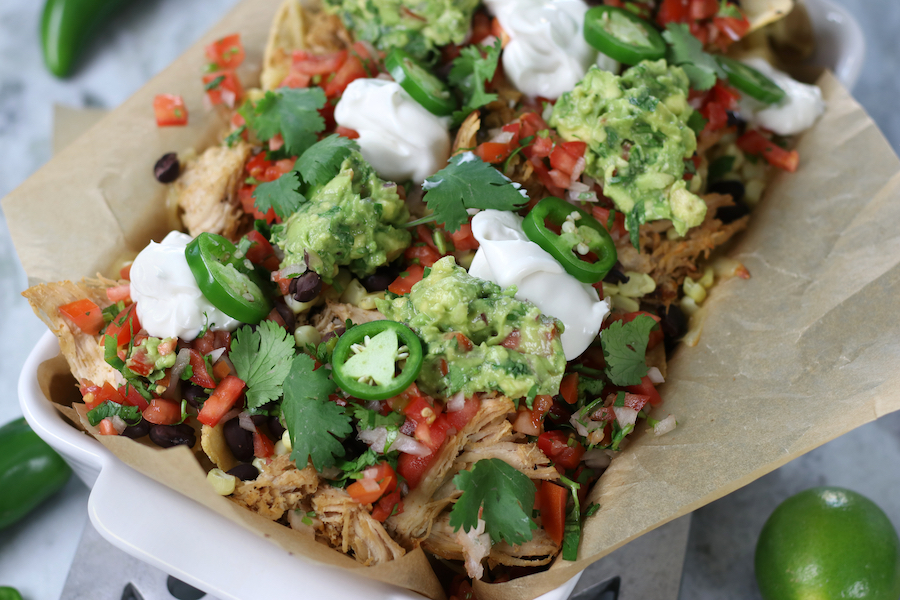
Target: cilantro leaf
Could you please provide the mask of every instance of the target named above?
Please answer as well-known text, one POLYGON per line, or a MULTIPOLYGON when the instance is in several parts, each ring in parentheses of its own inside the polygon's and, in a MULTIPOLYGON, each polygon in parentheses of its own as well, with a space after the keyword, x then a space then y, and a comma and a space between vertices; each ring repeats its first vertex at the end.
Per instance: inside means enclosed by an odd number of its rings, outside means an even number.
POLYGON ((493 46, 482 48, 476 45, 472 45, 462 48, 459 56, 454 60, 448 76, 449 83, 459 91, 463 98, 463 107, 453 113, 454 127, 461 123, 472 111, 497 99, 497 94, 486 92, 484 84, 493 79, 501 52, 501 42, 498 38, 493 46))
POLYGON ((716 16, 719 17, 728 18, 743 19, 744 17, 741 11, 736 5, 731 3, 726 0, 720 0, 719 10, 716 16))
POLYGON ((325 121, 317 111, 325 106, 326 98, 323 90, 317 87, 299 89, 283 88, 277 91, 270 91, 254 105, 245 105, 241 112, 250 128, 255 131, 258 138, 265 141, 280 133, 283 137, 285 150, 291 155, 300 155, 317 141, 317 134, 325 128, 325 121))
POLYGON ((259 184, 254 191, 253 196, 257 209, 264 214, 273 208, 278 216, 285 219, 299 209, 300 205, 307 201, 306 197, 299 191, 300 183, 296 171, 291 171, 282 175, 276 180, 259 184))
POLYGON ((353 432, 350 417, 341 406, 329 400, 328 396, 336 391, 337 387, 329 376, 329 371, 323 368, 314 371, 315 361, 306 354, 299 354, 294 359, 284 385, 284 400, 282 404, 282 411, 293 449, 291 456, 299 468, 305 468, 310 458, 316 470, 320 471, 335 464, 337 457, 343 457, 346 452, 340 440, 353 432))
POLYGON ((387 415, 383 415, 373 410, 368 409, 360 405, 352 405, 352 413, 354 418, 358 420, 360 430, 370 429, 374 429, 378 427, 383 427, 387 428, 392 427, 396 428, 400 426, 405 422, 405 416, 399 413, 391 412, 387 415))
POLYGON ((484 459, 475 463, 471 471, 462 471, 454 477, 453 484, 463 492, 450 512, 450 525, 457 531, 462 527, 466 532, 478 526, 479 514, 483 506, 482 517, 486 524, 486 530, 494 544, 504 540, 511 545, 519 544, 532 539, 531 531, 538 528, 530 517, 534 505, 535 487, 529 478, 500 459, 484 459))
POLYGON ((726 77, 717 60, 711 55, 703 51, 703 45, 696 37, 691 34, 688 26, 683 23, 669 23, 666 30, 662 34, 670 46, 669 62, 682 67, 690 80, 691 87, 697 90, 708 90, 715 85, 717 78, 726 77))
POLYGON ((433 220, 444 224, 447 232, 453 232, 459 229, 468 219, 467 209, 473 208, 511 211, 520 208, 529 198, 511 181, 494 168, 469 152, 450 157, 449 165, 424 181, 423 188, 427 191, 423 199, 434 215, 416 223, 433 220))
POLYGON ((339 173, 341 164, 350 154, 354 150, 359 150, 359 144, 353 140, 333 134, 310 146, 298 159, 295 168, 300 174, 303 180, 309 186, 318 186, 329 182, 339 173))
POLYGON ((650 332, 657 323, 650 317, 646 315, 640 315, 626 324, 621 321, 613 321, 601 336, 601 342, 606 362, 605 372, 612 384, 620 386, 636 385, 641 383, 641 378, 647 374, 648 368, 646 364, 645 357, 650 332))
POLYGON ((399 452, 396 451, 385 454, 380 454, 369 448, 358 457, 352 460, 337 460, 336 465, 343 473, 331 483, 341 488, 352 480, 363 478, 363 471, 368 468, 377 465, 384 460, 396 470, 399 456, 399 452))
POLYGON ((271 321, 262 321, 255 331, 248 326, 244 326, 236 331, 229 356, 236 369, 238 377, 244 381, 247 386, 246 396, 248 408, 257 408, 282 396, 282 386, 291 366, 291 360, 295 353, 295 343, 293 337, 282 327, 271 321))
POLYGON ((115 416, 119 416, 129 425, 134 425, 140 422, 142 417, 141 412, 138 407, 129 405, 120 404, 110 400, 107 400, 94 408, 87 413, 87 418, 92 426, 97 426, 103 419, 115 416))

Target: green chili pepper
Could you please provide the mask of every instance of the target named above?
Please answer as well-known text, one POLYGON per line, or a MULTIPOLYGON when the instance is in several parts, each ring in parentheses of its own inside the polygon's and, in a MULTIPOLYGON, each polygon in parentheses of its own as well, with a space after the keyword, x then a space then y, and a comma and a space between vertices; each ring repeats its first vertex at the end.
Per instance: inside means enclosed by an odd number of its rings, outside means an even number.
POLYGON ((249 262, 235 258, 237 247, 222 236, 204 232, 189 243, 185 249, 185 254, 188 265, 203 295, 217 308, 227 315, 242 322, 252 324, 258 323, 268 315, 272 308, 272 304, 265 291, 267 287, 265 283, 249 262))
POLYGON ((122 0, 47 0, 43 12, 41 26, 42 48, 46 67, 57 77, 66 77, 71 73, 78 58, 88 41, 93 38, 96 31, 120 7, 129 4, 122 0))
MULTIPOLYGON (((23 417, 0 427, 0 491, 0 530, 18 521, 47 498, 59 490, 67 482, 72 470, 61 457, 29 427, 23 417)), ((19 594, 10 588, 0 588, 0 600, 9 597, 17 599, 17 595, 3 596, 4 590, 12 590, 12 594, 19 594)))
POLYGON ((586 41, 597 50, 618 61, 628 65, 635 65, 644 60, 657 60, 665 56, 666 48, 665 41, 655 27, 627 10, 611 6, 595 6, 585 13, 583 32, 586 41))
POLYGON ((4 586, 0 587, 0 600, 23 600, 21 594, 15 588, 4 586))
POLYGON ((718 56, 717 60, 727 75, 729 82, 742 92, 755 99, 767 104, 776 104, 785 98, 785 91, 768 77, 756 69, 726 56, 718 56))
POLYGON ((586 212, 559 198, 549 197, 540 201, 526 216, 523 223, 523 229, 530 240, 536 243, 555 258, 569 274, 584 283, 592 284, 601 281, 616 263, 617 255, 614 243, 609 233, 599 222, 586 212), (596 262, 589 262, 580 257, 593 253, 597 258, 596 262), (546 221, 562 229, 559 235, 548 228, 546 221))
POLYGON ((447 85, 423 67, 407 52, 396 47, 387 56, 385 63, 388 71, 395 80, 409 95, 430 112, 439 116, 449 115, 457 108, 457 104, 447 85))
POLYGON ((422 367, 423 353, 421 341, 415 333, 403 324, 392 321, 380 320, 355 326, 339 337, 332 356, 333 378, 340 388, 349 395, 364 400, 383 400, 397 395, 407 389, 414 382, 422 367))

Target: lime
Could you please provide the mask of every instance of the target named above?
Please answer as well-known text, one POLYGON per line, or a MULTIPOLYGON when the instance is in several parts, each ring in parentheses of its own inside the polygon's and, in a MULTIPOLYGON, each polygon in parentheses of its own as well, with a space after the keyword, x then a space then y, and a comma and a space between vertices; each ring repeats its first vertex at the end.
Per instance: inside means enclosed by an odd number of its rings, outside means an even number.
POLYGON ((853 491, 835 487, 820 487, 806 490, 789 498, 776 508, 763 527, 756 547, 755 562, 756 578, 764 600, 825 600, 851 598, 874 600, 898 600, 900 596, 900 539, 886 514, 869 499, 853 491))

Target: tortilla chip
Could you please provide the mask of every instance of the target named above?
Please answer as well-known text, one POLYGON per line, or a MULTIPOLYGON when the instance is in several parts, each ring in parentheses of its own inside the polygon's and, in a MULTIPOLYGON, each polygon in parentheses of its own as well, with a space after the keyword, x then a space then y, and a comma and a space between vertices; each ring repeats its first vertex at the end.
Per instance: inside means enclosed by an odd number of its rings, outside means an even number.
POLYGON ((750 23, 750 31, 754 31, 785 17, 793 8, 794 4, 794 0, 743 0, 740 5, 750 23))
POLYGON ((214 428, 207 425, 202 425, 201 434, 201 447, 212 462, 220 469, 227 472, 239 464, 229 447, 224 436, 224 423, 219 422, 214 428))
POLYGON ((263 90, 274 90, 284 79, 288 75, 292 62, 292 51, 306 48, 304 10, 299 1, 295 0, 285 0, 276 13, 270 30, 264 55, 262 71, 260 77, 260 83, 263 90))

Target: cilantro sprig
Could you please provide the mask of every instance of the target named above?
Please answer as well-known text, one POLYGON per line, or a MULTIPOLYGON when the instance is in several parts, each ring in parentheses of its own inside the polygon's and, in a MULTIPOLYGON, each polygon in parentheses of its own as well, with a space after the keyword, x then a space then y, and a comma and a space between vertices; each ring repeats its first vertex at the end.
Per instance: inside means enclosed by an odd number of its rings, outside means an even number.
POLYGON ((141 412, 139 408, 135 406, 120 404, 110 400, 107 400, 90 410, 87 414, 88 420, 92 426, 97 426, 103 419, 118 416, 129 425, 137 425, 141 420, 141 412))
POLYGON ((282 387, 291 367, 291 361, 295 353, 295 343, 293 337, 282 327, 271 321, 262 321, 255 331, 248 326, 244 326, 236 331, 229 356, 236 369, 238 377, 244 381, 247 386, 246 396, 248 408, 255 409, 271 401, 277 400, 282 394, 282 387))
POLYGON ((662 35, 670 46, 668 59, 670 63, 681 67, 687 75, 690 81, 691 87, 697 90, 708 90, 714 86, 718 78, 726 78, 725 74, 715 57, 705 52, 699 39, 692 35, 688 26, 683 23, 669 23, 662 35))
POLYGON ((337 459, 346 454, 341 440, 351 434, 353 430, 350 417, 341 406, 329 400, 329 395, 335 392, 337 387, 330 377, 327 369, 321 368, 316 370, 314 360, 306 354, 299 354, 294 358, 288 375, 284 382, 284 399, 282 405, 282 412, 293 448, 291 456, 299 468, 305 468, 310 460, 318 471, 334 465, 337 459))
POLYGON ((453 507, 450 514, 450 525, 457 531, 461 528, 466 532, 477 527, 480 513, 492 542, 497 543, 503 540, 512 545, 523 543, 532 539, 532 531, 538 527, 530 518, 535 496, 535 486, 528 477, 500 459, 484 459, 475 463, 471 471, 462 471, 454 477, 453 483, 463 493, 453 507))
POLYGON ((497 99, 497 94, 485 92, 485 83, 493 79, 499 60, 501 49, 501 42, 498 38, 492 46, 483 48, 476 45, 472 45, 462 48, 459 56, 454 60, 448 76, 448 81, 459 93, 462 97, 462 107, 453 113, 454 127, 458 126, 471 112, 497 99))
POLYGON ((601 342, 606 362, 605 373, 612 384, 620 386, 636 385, 641 383, 641 378, 647 375, 646 354, 650 331, 656 326, 656 322, 648 315, 639 315, 630 322, 614 321, 602 333, 601 342))
POLYGON ((468 219, 467 209, 495 209, 505 211, 515 211, 527 202, 528 198, 521 189, 493 167, 470 152, 466 152, 451 157, 447 166, 425 180, 423 187, 426 191, 424 198, 425 203, 432 212, 430 216, 411 222, 406 226, 412 226, 433 221, 444 224, 446 231, 453 232, 459 229, 468 219))
POLYGON ((317 141, 317 135, 326 128, 324 120, 318 111, 325 106, 326 98, 323 90, 318 87, 296 89, 286 88, 268 92, 255 103, 246 103, 240 111, 247 124, 260 140, 267 141, 280 133, 283 137, 285 150, 292 156, 300 155, 317 141))

